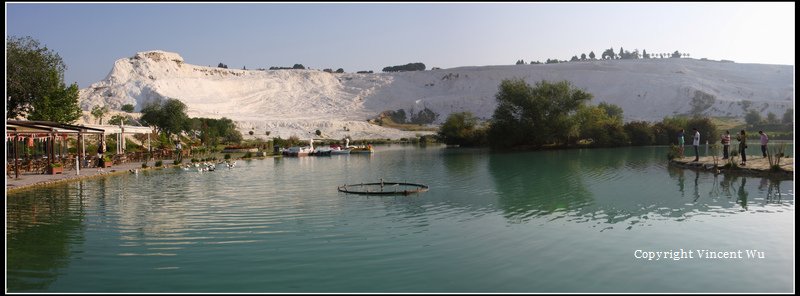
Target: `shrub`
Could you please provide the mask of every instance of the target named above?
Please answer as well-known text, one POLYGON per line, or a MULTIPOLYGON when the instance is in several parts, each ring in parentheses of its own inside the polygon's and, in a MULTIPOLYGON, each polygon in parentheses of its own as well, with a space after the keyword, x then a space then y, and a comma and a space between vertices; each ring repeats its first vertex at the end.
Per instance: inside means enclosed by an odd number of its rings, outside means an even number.
POLYGON ((632 145, 636 146, 651 145, 655 142, 655 136, 653 132, 653 128, 648 122, 642 121, 635 121, 624 124, 623 126, 630 139, 632 145))
POLYGON ((180 159, 175 159, 173 162, 174 165, 178 165, 182 163, 182 160, 180 159))
POLYGON ((231 155, 228 153, 227 152, 224 156, 224 159, 227 160, 231 159, 231 155))
POLYGON ((161 160, 159 160, 155 162, 155 167, 162 167, 163 165, 163 161, 161 160))
POLYGON ((242 155, 242 158, 250 158, 252 157, 252 153, 248 151, 248 152, 245 153, 243 157, 242 155))
POLYGON ((60 163, 53 163, 49 166, 52 168, 55 168, 62 167, 62 164, 60 163))
POLYGON ((121 110, 125 112, 130 113, 134 112, 134 106, 131 104, 126 104, 121 107, 121 110))
POLYGON ((466 146, 479 146, 486 143, 486 129, 479 127, 477 118, 470 112, 460 112, 456 113, 451 113, 441 127, 437 134, 437 137, 446 144, 456 144, 466 146))
POLYGON ((148 168, 148 166, 146 162, 143 162, 141 165, 142 168, 148 168))

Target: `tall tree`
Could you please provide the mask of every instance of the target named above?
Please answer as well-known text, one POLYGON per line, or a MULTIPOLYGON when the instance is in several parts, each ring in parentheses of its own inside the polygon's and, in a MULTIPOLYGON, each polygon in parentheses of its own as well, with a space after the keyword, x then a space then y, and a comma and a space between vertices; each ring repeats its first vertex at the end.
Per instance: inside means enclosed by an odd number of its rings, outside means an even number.
POLYGON ((613 59, 615 58, 615 54, 613 48, 609 48, 602 53, 601 58, 604 59, 613 59))
POLYGON ((647 53, 645 49, 643 49, 642 54, 642 58, 645 59, 650 59, 650 55, 647 53))
POLYGON ((13 36, 6 39, 6 76, 7 118, 14 118, 31 115, 30 119, 47 120, 65 123, 72 123, 80 117, 80 110, 78 106, 77 84, 73 83, 68 88, 64 83, 63 76, 66 66, 60 56, 55 52, 42 45, 30 36, 22 37, 13 36))
POLYGON ((109 108, 106 106, 101 107, 99 106, 94 106, 91 111, 91 113, 95 118, 95 119, 99 122, 97 123, 102 125, 102 120, 104 116, 108 111, 109 113, 109 108))
POLYGON ((617 105, 609 103, 603 102, 602 102, 598 104, 598 107, 604 111, 610 119, 611 118, 615 118, 622 122, 623 116, 623 109, 617 105))
POLYGON ((585 53, 582 53, 580 59, 581 61, 585 61, 587 57, 585 53))
POLYGON ((793 109, 787 109, 782 118, 782 123, 785 124, 792 124, 794 120, 792 119, 794 118, 793 109))
MULTIPOLYGON (((59 86, 51 89, 40 98, 33 102, 33 107, 27 118, 31 120, 49 121, 63 123, 71 123, 75 121, 80 117, 82 113, 78 104, 79 92, 76 84, 66 87, 63 82, 59 82, 59 86)), ((50 75, 58 75, 54 72, 50 72, 50 75)))
POLYGON ((748 125, 753 125, 758 124, 762 121, 761 116, 756 110, 750 110, 745 116, 745 120, 748 125))
POLYGON ((625 52, 624 52, 622 47, 620 47, 620 50, 618 55, 620 59, 626 58, 625 57, 625 52))
POLYGON ((441 126, 437 135, 445 144, 456 144, 464 146, 473 146, 480 145, 485 143, 485 129, 480 128, 478 125, 478 119, 470 112, 458 112, 456 113, 451 113, 441 126))
POLYGON ((121 107, 121 110, 125 112, 130 113, 134 112, 134 106, 131 104, 126 104, 121 107))
POLYGON ((521 79, 502 80, 496 97, 498 104, 493 115, 490 130, 488 135, 492 145, 498 147, 508 147, 520 145, 532 145, 538 147, 551 143, 566 143, 575 129, 575 122, 571 117, 577 109, 591 99, 592 95, 581 90, 575 88, 567 81, 551 83, 546 81, 537 82, 534 88, 521 79))
POLYGON ((766 120, 767 123, 771 124, 775 124, 779 123, 779 121, 776 114, 772 112, 768 112, 766 120))
POLYGON ((163 129, 168 135, 173 134, 179 134, 183 131, 188 129, 189 119, 186 113, 187 107, 184 103, 177 99, 168 99, 164 104, 162 110, 164 115, 162 118, 163 129))
POLYGON ((181 132, 190 128, 190 121, 186 113, 187 107, 184 103, 177 99, 170 98, 165 101, 157 101, 149 103, 142 108, 142 114, 141 119, 142 123, 152 126, 154 126, 161 132, 166 133, 167 137, 171 136, 173 134, 180 134, 181 132))
POLYGON ((594 52, 592 50, 589 55, 589 57, 591 60, 595 60, 596 56, 594 52))

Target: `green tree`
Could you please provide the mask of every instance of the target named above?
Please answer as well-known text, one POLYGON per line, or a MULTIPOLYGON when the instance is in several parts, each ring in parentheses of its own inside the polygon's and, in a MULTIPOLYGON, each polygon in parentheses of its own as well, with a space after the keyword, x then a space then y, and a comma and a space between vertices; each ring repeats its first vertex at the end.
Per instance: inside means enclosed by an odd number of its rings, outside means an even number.
POLYGON ((677 116, 675 117, 666 117, 660 122, 654 124, 653 128, 653 132, 655 139, 657 145, 662 145, 677 144, 677 138, 678 132, 682 129, 689 131, 691 128, 687 128, 688 124, 688 119, 684 117, 677 116))
POLYGON ((192 118, 190 121, 190 130, 194 132, 199 138, 204 145, 214 146, 220 143, 231 144, 239 144, 243 139, 242 134, 237 130, 233 121, 224 117, 220 119, 200 118, 192 118))
POLYGON ((492 145, 498 147, 510 147, 524 145, 530 145, 538 147, 548 144, 566 144, 569 138, 575 134, 575 121, 571 118, 579 107, 592 98, 591 94, 575 88, 567 81, 551 83, 543 80, 532 87, 520 78, 501 81, 496 97, 498 104, 493 115, 488 135, 492 145))
POLYGON ((695 117, 688 120, 687 125, 687 132, 686 139, 687 143, 691 143, 691 140, 694 135, 692 132, 692 128, 697 128, 701 135, 701 144, 708 142, 711 143, 715 143, 719 141, 720 135, 716 125, 712 122, 710 118, 706 117, 695 117))
POLYGON ((777 115, 772 112, 768 112, 766 120, 767 123, 771 124, 775 124, 779 123, 779 121, 777 117, 777 115))
POLYGON ((77 84, 73 83, 68 88, 63 81, 63 76, 66 66, 60 56, 55 52, 43 46, 36 40, 28 36, 24 37, 17 37, 13 36, 6 39, 6 76, 7 118, 16 118, 22 116, 33 115, 29 119, 54 121, 64 123, 72 123, 80 117, 80 110, 78 106, 77 84))
POLYGON ((655 143, 655 138, 653 126, 649 122, 643 121, 634 121, 627 123, 623 126, 631 142, 631 145, 642 146, 651 145, 655 143))
POLYGON ((131 104, 126 104, 121 107, 121 110, 125 112, 130 113, 134 112, 134 106, 131 104))
MULTIPOLYGON (((33 120, 49 121, 63 123, 71 123, 77 120, 82 114, 80 107, 78 105, 78 88, 76 84, 66 87, 63 82, 59 82, 60 86, 49 90, 44 96, 33 102, 33 108, 27 117, 28 119, 33 120)), ((50 75, 56 75, 52 71, 50 75)))
POLYGON ((600 108, 611 118, 615 118, 621 123, 623 118, 623 114, 624 112, 622 108, 614 104, 603 102, 602 102, 597 106, 600 108))
POLYGON ((754 110, 750 110, 745 116, 745 122, 749 125, 755 125, 760 123, 762 119, 761 120, 761 115, 756 111, 754 110))
MULTIPOLYGON (((592 146, 605 147, 626 145, 629 141, 624 129, 621 116, 610 116, 606 108, 599 106, 580 106, 573 119, 577 125, 577 131, 579 139, 592 139, 592 146)), ((603 106, 610 106, 608 104, 603 106)))
POLYGON ((114 115, 109 119, 108 123, 114 125, 130 125, 132 121, 132 119, 130 115, 116 114, 117 115, 114 115))
POLYGON ((609 48, 602 53, 601 58, 604 59, 613 59, 615 58, 615 54, 613 48, 609 48))
POLYGON ((477 146, 485 144, 486 136, 485 129, 480 128, 478 125, 478 119, 470 112, 459 112, 450 114, 440 128, 437 134, 440 140, 446 144, 452 145, 455 144, 465 146, 477 146))
POLYGON ((104 116, 108 111, 109 113, 109 108, 106 106, 101 107, 99 106, 94 106, 91 111, 90 113, 94 116, 97 121, 98 119, 98 124, 102 124, 102 120, 104 116))
POLYGON ((164 104, 162 110, 163 114, 162 121, 163 129, 168 135, 175 134, 180 134, 183 130, 188 130, 189 118, 186 113, 187 107, 184 103, 177 99, 168 99, 164 104))
POLYGON ((141 111, 140 123, 141 122, 146 125, 156 127, 157 132, 161 133, 161 127, 160 123, 162 114, 162 107, 160 101, 154 101, 145 104, 142 108, 141 111))
POLYGON ((165 101, 155 101, 148 104, 143 107, 141 121, 145 124, 156 127, 159 132, 166 133, 168 138, 173 134, 179 134, 185 130, 189 130, 191 121, 186 113, 187 107, 184 103, 177 99, 170 98, 165 101))
POLYGON ((782 123, 787 124, 792 124, 794 115, 793 114, 793 109, 787 109, 782 118, 782 123))

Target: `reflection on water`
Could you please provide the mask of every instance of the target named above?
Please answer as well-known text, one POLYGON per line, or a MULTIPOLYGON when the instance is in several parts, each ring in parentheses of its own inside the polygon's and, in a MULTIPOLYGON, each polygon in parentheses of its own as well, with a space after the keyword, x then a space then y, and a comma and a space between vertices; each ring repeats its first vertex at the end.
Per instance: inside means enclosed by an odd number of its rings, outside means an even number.
MULTIPOLYGON (((748 211, 748 195, 756 189, 745 185, 747 177, 731 176, 684 169, 666 165, 662 155, 651 149, 642 153, 632 153, 632 148, 598 149, 587 151, 549 151, 489 155, 489 170, 498 191, 498 203, 511 222, 524 222, 534 217, 563 218, 578 222, 602 221, 606 228, 613 228, 613 224, 625 222, 628 230, 636 226, 646 226, 643 220, 666 219, 681 221, 709 213, 729 214, 739 206, 743 212, 748 211), (581 157, 585 154, 592 157, 581 157)), ((793 206, 793 194, 787 195, 780 192, 781 181, 761 178, 758 190, 760 206, 770 204, 784 208, 793 206)), ((759 209, 770 212, 773 208, 759 209)))
MULTIPOLYGON (((580 216, 586 214, 587 207, 592 202, 590 193, 586 188, 579 171, 581 167, 579 160, 567 156, 561 151, 547 151, 545 152, 497 154, 490 157, 489 166, 491 176, 498 191, 498 205, 508 219, 514 222, 525 222, 529 217, 550 215, 555 212, 562 212, 580 216)), ((590 166, 590 171, 598 168, 590 166)))
POLYGON ((7 274, 9 291, 116 292, 540 292, 788 291, 792 286, 792 261, 781 257, 794 251, 784 233, 794 233, 794 182, 740 176, 718 175, 666 166, 664 147, 494 153, 484 149, 419 148, 395 145, 369 155, 287 158, 243 161, 234 169, 202 173, 171 168, 87 181, 11 194, 7 199, 7 274), (735 248, 751 242, 763 243, 768 253, 766 261, 749 265, 644 265, 630 260, 632 248, 718 247, 735 248), (385 197, 347 195, 335 191, 341 185, 381 180, 427 184, 431 191, 416 195, 385 197), (653 285, 666 277, 682 280, 681 284, 653 285), (734 274, 747 271, 757 275, 739 281, 734 274), (709 274, 718 274, 714 281, 699 280, 709 274))
POLYGON ((30 291, 45 290, 59 275, 59 269, 68 265, 71 260, 71 249, 73 245, 82 243, 85 227, 82 222, 84 214, 82 204, 80 199, 83 193, 82 186, 78 183, 77 186, 66 186, 53 189, 38 189, 31 193, 35 197, 27 198, 11 198, 6 200, 6 225, 7 285, 21 291, 30 291))

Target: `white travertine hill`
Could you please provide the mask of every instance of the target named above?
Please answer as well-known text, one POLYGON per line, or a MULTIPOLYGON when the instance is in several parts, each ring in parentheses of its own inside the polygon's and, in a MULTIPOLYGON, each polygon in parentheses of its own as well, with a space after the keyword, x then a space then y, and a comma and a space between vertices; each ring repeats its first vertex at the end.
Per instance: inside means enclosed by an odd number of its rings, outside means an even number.
POLYGON ((391 138, 412 137, 421 132, 405 132, 381 127, 365 122, 384 111, 403 109, 409 116, 427 108, 438 114, 436 123, 441 123, 452 112, 469 111, 481 118, 490 118, 496 105, 495 97, 500 80, 519 77, 532 85, 540 80, 556 81, 565 80, 594 95, 593 103, 608 102, 622 107, 626 121, 637 120, 658 121, 666 116, 689 113, 694 106, 709 116, 743 116, 746 110, 757 110, 763 115, 772 112, 779 116, 794 105, 794 67, 789 65, 744 64, 690 59, 654 59, 594 61, 551 64, 468 67, 422 71, 366 74, 328 73, 318 70, 248 70, 226 69, 187 64, 179 54, 161 51, 138 52, 134 57, 118 60, 106 78, 80 91, 81 108, 87 111, 97 105, 118 109, 125 104, 133 104, 137 111, 149 101, 166 98, 178 98, 187 105, 189 117, 232 118, 244 136, 252 129, 255 136, 265 137, 268 130, 271 136, 313 138, 316 130, 322 131, 323 137, 339 139, 349 135, 354 138, 391 138))

